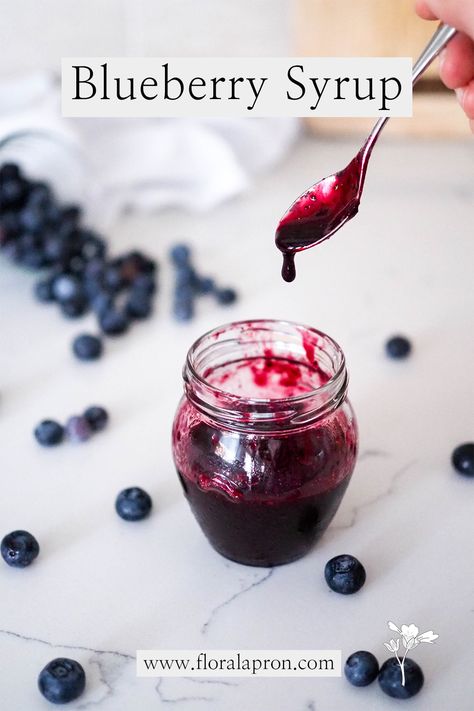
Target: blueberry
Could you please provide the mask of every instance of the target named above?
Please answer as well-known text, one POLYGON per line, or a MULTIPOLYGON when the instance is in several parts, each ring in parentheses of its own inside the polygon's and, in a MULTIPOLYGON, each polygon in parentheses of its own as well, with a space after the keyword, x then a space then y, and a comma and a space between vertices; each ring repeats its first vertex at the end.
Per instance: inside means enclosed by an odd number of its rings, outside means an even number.
POLYGON ((34 435, 39 444, 49 447, 57 445, 62 442, 64 435, 64 429, 60 424, 53 420, 44 420, 35 428, 34 435))
POLYGON ((21 255, 21 249, 16 241, 10 241, 2 247, 2 252, 7 258, 16 263, 20 261, 21 255))
POLYGON ((233 303, 237 300, 237 293, 234 289, 228 288, 220 289, 215 290, 215 297, 218 303, 222 305, 229 305, 233 303))
MULTIPOLYGON (((188 278, 183 278, 183 280, 177 279, 174 286, 174 300, 177 301, 194 301, 195 293, 193 284, 193 280, 188 278)), ((179 273, 181 274, 181 269, 179 273)))
POLYGON ((42 208, 38 205, 27 205, 22 211, 20 215, 20 222, 24 228, 33 232, 40 232, 44 224, 44 214, 42 208))
POLYGON ((49 702, 56 704, 63 704, 77 699, 83 692, 85 688, 86 679, 83 667, 76 660, 65 658, 56 658, 49 662, 41 671, 38 678, 38 686, 41 693, 49 702))
POLYGON ((55 300, 53 289, 53 280, 49 278, 38 281, 34 287, 34 294, 37 300, 43 303, 51 302, 55 300))
MULTIPOLYGON (((86 264, 86 260, 81 256, 77 255, 72 255, 67 261, 67 268, 70 273, 75 275, 81 280, 82 280, 86 264)), ((83 291, 83 287, 81 283, 81 291, 83 291)))
POLYGON ((388 356, 394 359, 402 359, 407 358, 411 351, 411 343, 406 337, 398 335, 392 337, 386 342, 385 346, 386 352, 388 356))
POLYGON ((197 294, 203 295, 207 295, 213 293, 215 289, 215 283, 213 279, 209 277, 200 277, 196 275, 194 282, 194 287, 197 294))
POLYGON ((326 563, 324 573, 326 581, 330 588, 334 591, 343 594, 351 594, 356 592, 364 585, 366 578, 366 572, 363 566, 354 556, 348 555, 340 555, 333 558, 326 563))
POLYGON ((30 251, 24 252, 20 261, 22 265, 30 269, 36 270, 46 266, 47 262, 44 253, 41 249, 31 249, 30 251))
POLYGON ((112 296, 110 292, 105 289, 102 279, 100 277, 96 276, 93 277, 84 275, 83 285, 84 291, 89 300, 92 302, 97 295, 101 293, 107 294, 110 298, 110 303, 112 303, 112 296))
POLYGON ((424 676, 422 671, 418 664, 410 658, 405 658, 404 666, 405 676, 405 686, 402 685, 402 677, 400 665, 394 656, 385 661, 380 670, 378 678, 379 684, 382 691, 392 698, 405 699, 415 696, 422 688, 424 681, 424 676))
POLYGON ((19 206, 24 198, 25 190, 24 182, 21 179, 4 179, 0 184, 0 207, 9 206, 19 206))
POLYGON ((63 301, 60 305, 61 311, 64 316, 68 318, 76 318, 80 317, 86 313, 89 309, 89 305, 88 301, 85 296, 77 296, 67 300, 63 301))
POLYGON ((369 685, 377 678, 379 671, 379 665, 377 659, 372 653, 365 651, 357 651, 350 655, 346 661, 344 671, 346 678, 353 686, 362 687, 369 685))
POLYGON ((54 280, 53 285, 53 292, 56 299, 60 302, 65 302, 83 295, 83 289, 79 278, 75 275, 62 273, 58 275, 54 280))
POLYGON ((51 190, 47 184, 43 182, 37 182, 30 185, 28 196, 28 205, 40 206, 43 208, 48 207, 50 202, 52 199, 52 195, 51 190))
POLYGON ((86 279, 91 279, 101 278, 104 270, 105 264, 103 258, 96 257, 87 261, 85 268, 84 275, 86 279))
POLYGON ((183 322, 191 321, 194 316, 194 305, 192 289, 187 290, 181 289, 175 296, 173 304, 173 314, 176 321, 183 322))
POLYGON ((93 432, 98 432, 104 429, 108 422, 109 416, 107 412, 103 407, 99 406, 90 406, 84 411, 84 416, 93 432))
POLYGON ((132 289, 125 305, 125 312, 127 316, 133 319, 146 319, 152 314, 152 305, 150 295, 144 291, 132 289))
POLYGON ((179 267, 188 264, 191 256, 191 251, 189 246, 185 244, 177 244, 171 248, 170 253, 170 258, 174 265, 179 267))
POLYGON ((136 251, 127 254, 120 259, 120 271, 122 278, 126 284, 131 284, 141 273, 143 261, 143 257, 140 252, 136 251))
POLYGON ((11 179, 15 180, 20 178, 20 169, 18 165, 14 163, 5 163, 0 166, 0 182, 11 179))
POLYGON ((88 334, 81 334, 74 339, 72 346, 74 355, 80 360, 88 361, 91 360, 97 360, 102 355, 103 349, 102 342, 99 337, 88 334))
POLYGON ((157 261, 150 258, 145 255, 141 254, 142 259, 141 263, 140 268, 141 273, 151 275, 155 274, 159 266, 157 261))
POLYGON ((64 262, 70 255, 71 251, 70 246, 67 241, 59 235, 55 234, 47 234, 44 241, 44 252, 46 256, 51 262, 56 263, 63 260, 64 262))
POLYGON ((121 269, 119 265, 115 264, 110 264, 105 267, 103 276, 104 286, 106 289, 112 293, 116 293, 122 289, 125 285, 125 281, 122 275, 121 269))
POLYGON ((52 199, 48 204, 44 206, 45 218, 46 222, 50 225, 56 227, 60 221, 61 211, 59 206, 52 199))
POLYGON ((155 293, 156 289, 156 280, 152 274, 144 273, 146 274, 140 274, 133 280, 132 285, 132 291, 142 291, 150 295, 155 293))
POLYGON ((18 213, 15 211, 8 211, 0 215, 0 226, 4 232, 8 237, 15 236, 19 234, 21 228, 20 225, 18 213))
POLYGON ((125 333, 129 326, 129 320, 125 315, 113 309, 109 309, 99 316, 99 321, 101 329, 106 335, 119 335, 125 333))
POLYGON ((469 442, 460 445, 453 451, 451 460, 453 466, 457 472, 465 476, 472 477, 474 476, 474 442, 469 442))
POLYGON ((39 237, 31 231, 26 230, 21 233, 18 238, 18 242, 25 251, 34 249, 40 247, 41 241, 39 237))
POLYGON ((13 567, 23 568, 31 564, 38 555, 40 550, 38 542, 33 535, 26 531, 20 530, 16 530, 6 535, 1 542, 0 550, 3 558, 7 564, 13 567))
POLYGON ((89 231, 83 231, 82 236, 83 238, 81 250, 81 256, 87 261, 98 258, 101 259, 105 256, 106 250, 106 245, 105 241, 94 233, 89 231))
POLYGON ((92 309, 97 315, 101 315, 112 308, 114 303, 113 298, 110 294, 102 290, 98 290, 91 298, 91 305, 92 309))
POLYGON ((188 264, 184 264, 177 267, 175 274, 175 291, 178 291, 183 288, 194 290, 197 277, 194 269, 188 264))
POLYGON ((148 516, 152 507, 152 500, 148 493, 139 487, 132 487, 121 491, 117 497, 115 504, 116 511, 121 518, 128 521, 138 521, 148 516))
POLYGON ((173 310, 173 314, 176 321, 181 322, 187 322, 192 320, 194 316, 194 307, 192 302, 178 302, 174 304, 173 310))
POLYGON ((122 255, 119 259, 121 267, 124 271, 124 276, 128 279, 133 279, 137 274, 145 271, 145 268, 149 260, 140 250, 133 250, 122 255))
POLYGON ((68 419, 65 428, 65 433, 69 440, 73 442, 85 442, 92 436, 92 429, 87 419, 83 416, 73 416, 68 419))
POLYGON ((75 205, 69 205, 61 209, 59 216, 59 228, 61 235, 68 236, 77 228, 81 215, 81 210, 79 206, 75 205))

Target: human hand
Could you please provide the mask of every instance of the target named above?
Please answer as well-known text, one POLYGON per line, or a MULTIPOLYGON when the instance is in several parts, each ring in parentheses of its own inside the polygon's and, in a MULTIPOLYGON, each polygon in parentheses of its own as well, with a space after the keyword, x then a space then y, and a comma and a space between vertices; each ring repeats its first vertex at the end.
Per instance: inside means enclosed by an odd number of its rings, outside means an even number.
POLYGON ((470 121, 471 130, 474 134, 474 0, 416 0, 416 11, 424 19, 438 19, 458 29, 460 33, 454 37, 440 56, 440 75, 442 80, 448 88, 455 90, 460 104, 470 121))

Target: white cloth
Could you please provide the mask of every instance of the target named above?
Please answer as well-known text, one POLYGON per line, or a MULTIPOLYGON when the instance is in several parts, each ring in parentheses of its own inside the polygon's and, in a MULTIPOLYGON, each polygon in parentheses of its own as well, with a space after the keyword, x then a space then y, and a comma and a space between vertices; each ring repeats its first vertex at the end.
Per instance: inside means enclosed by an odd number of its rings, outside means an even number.
POLYGON ((83 162, 81 169, 82 180, 93 182, 113 211, 125 208, 152 209, 177 206, 196 211, 209 210, 219 203, 242 192, 251 184, 253 176, 277 163, 289 148, 298 133, 298 121, 291 119, 63 119, 60 113, 60 94, 58 84, 51 76, 42 73, 0 83, 0 140, 13 132, 47 132, 54 141, 72 146, 77 160, 83 162))

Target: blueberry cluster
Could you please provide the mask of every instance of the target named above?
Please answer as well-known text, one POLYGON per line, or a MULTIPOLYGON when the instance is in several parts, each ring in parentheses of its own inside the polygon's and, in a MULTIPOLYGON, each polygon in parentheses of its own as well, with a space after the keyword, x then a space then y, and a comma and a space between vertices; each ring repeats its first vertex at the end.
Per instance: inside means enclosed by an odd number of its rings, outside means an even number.
MULTIPOLYGON (((400 666, 396 657, 389 658, 379 669, 379 664, 376 658, 371 652, 360 650, 351 654, 346 661, 344 669, 345 678, 354 686, 361 687, 368 686, 378 678, 379 684, 382 691, 393 698, 409 698, 417 694, 423 686, 424 680, 421 668, 412 659, 405 659, 405 679, 403 684, 400 666)), ((324 577, 329 587, 334 591, 344 595, 352 594, 361 589, 366 579, 366 572, 364 567, 357 558, 351 555, 345 554, 334 557, 327 562, 324 571, 324 577)))
POLYGON ((209 295, 213 296, 219 305, 229 305, 237 301, 237 292, 231 288, 220 288, 213 278, 199 275, 192 263, 192 255, 190 247, 185 244, 177 244, 170 250, 170 259, 175 269, 175 277, 173 301, 173 313, 176 320, 183 322, 193 320, 195 309, 195 301, 197 297, 209 295))
MULTIPOLYGON (((49 270, 35 285, 34 292, 37 300, 43 303, 56 303, 66 318, 77 318, 92 310, 96 316, 100 330, 106 335, 115 336, 126 332, 132 321, 148 318, 152 314, 154 296, 156 289, 156 262, 140 251, 132 251, 113 258, 108 256, 105 238, 81 225, 81 209, 76 205, 60 205, 47 183, 28 180, 16 164, 11 163, 0 166, 0 250, 15 263, 33 270, 49 270)), ((100 357, 103 348, 89 340, 89 345, 84 340, 73 345, 73 353, 83 361, 100 357)))
POLYGON ((403 683, 400 666, 396 657, 392 657, 386 660, 380 668, 376 657, 370 652, 361 650, 350 655, 346 661, 344 671, 346 679, 353 685, 357 687, 364 687, 369 685, 378 678, 379 686, 384 693, 393 698, 406 699, 413 697, 420 691, 424 683, 424 675, 419 665, 409 657, 404 659, 404 670, 405 678, 403 683))
MULTIPOLYGON (((403 680, 399 663, 395 657, 389 658, 379 669, 379 664, 376 658, 371 652, 360 650, 351 654, 346 661, 344 669, 345 678, 354 686, 359 687, 368 686, 378 678, 380 689, 390 697, 403 699, 410 698, 418 693, 423 686, 424 678, 421 668, 412 659, 405 659, 405 679, 403 680)), ((351 555, 345 554, 334 557, 327 562, 324 571, 324 577, 331 590, 344 595, 352 594, 361 589, 366 579, 366 572, 364 567, 357 558, 351 555)))
POLYGON ((58 445, 66 438, 73 442, 83 442, 88 440, 95 433, 104 429, 108 421, 109 417, 107 412, 102 406, 89 406, 81 416, 71 416, 64 426, 53 420, 44 420, 38 424, 34 431, 34 435, 38 443, 46 447, 50 447, 58 445))

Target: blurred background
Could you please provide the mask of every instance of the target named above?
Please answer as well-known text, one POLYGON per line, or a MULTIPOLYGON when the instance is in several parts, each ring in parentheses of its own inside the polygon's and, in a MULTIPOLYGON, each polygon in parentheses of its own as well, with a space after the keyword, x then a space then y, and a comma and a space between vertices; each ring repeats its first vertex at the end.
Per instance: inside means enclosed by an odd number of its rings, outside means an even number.
MULTIPOLYGON (((243 0, 238 3, 223 3, 216 0, 126 0, 83 0, 80 4, 69 0, 43 0, 40 13, 34 0, 11 3, 1 0, 2 17, 0 32, 2 59, 0 76, 13 76, 34 70, 58 71, 58 58, 65 56, 276 56, 284 55, 379 56, 416 56, 434 29, 434 25, 421 20, 413 14, 413 0, 337 0, 243 0)), ((467 131, 455 114, 447 121, 445 96, 432 103, 433 94, 443 94, 434 66, 427 73, 418 90, 429 98, 419 101, 425 116, 431 108, 432 126, 427 127, 428 132, 453 134, 467 131)), ((414 132, 413 122, 405 122, 404 131, 414 132)), ((338 122, 345 130, 347 123, 338 122)))
MULTIPOLYGON (((75 195, 93 211, 93 196, 100 196, 100 221, 106 227, 123 207, 154 208, 179 205, 192 210, 206 210, 248 189, 255 175, 277 164, 287 153, 298 133, 311 131, 317 137, 341 138, 362 137, 372 124, 372 120, 310 119, 300 126, 294 121, 279 120, 201 121, 65 121, 60 119, 58 86, 59 64, 61 56, 177 56, 382 55, 416 56, 436 27, 415 17, 412 0, 337 0, 244 0, 238 3, 223 3, 216 0, 180 0, 84 0, 81 4, 67 0, 44 0, 40 11, 33 0, 13 4, 1 0, 0 141, 17 132, 45 132, 56 140, 55 150, 34 138, 8 147, 1 159, 21 157, 31 174, 47 162, 50 177, 66 198, 75 195), (192 186, 184 200, 181 188, 192 186), (54 157, 44 161, 44 152, 54 157)), ((391 120, 384 134, 422 137, 427 139, 468 137, 468 127, 452 93, 444 89, 433 65, 417 87, 414 119, 391 120)))
POLYGON ((182 56, 269 56, 286 54, 290 46, 289 32, 293 4, 288 0, 242 0, 238 2, 221 2, 214 0, 84 0, 79 3, 72 0, 44 0, 39 11, 36 0, 13 3, 1 0, 2 22, 0 28, 0 39, 2 46, 2 74, 15 73, 33 68, 58 70, 58 57, 87 55, 94 56, 182 56))

